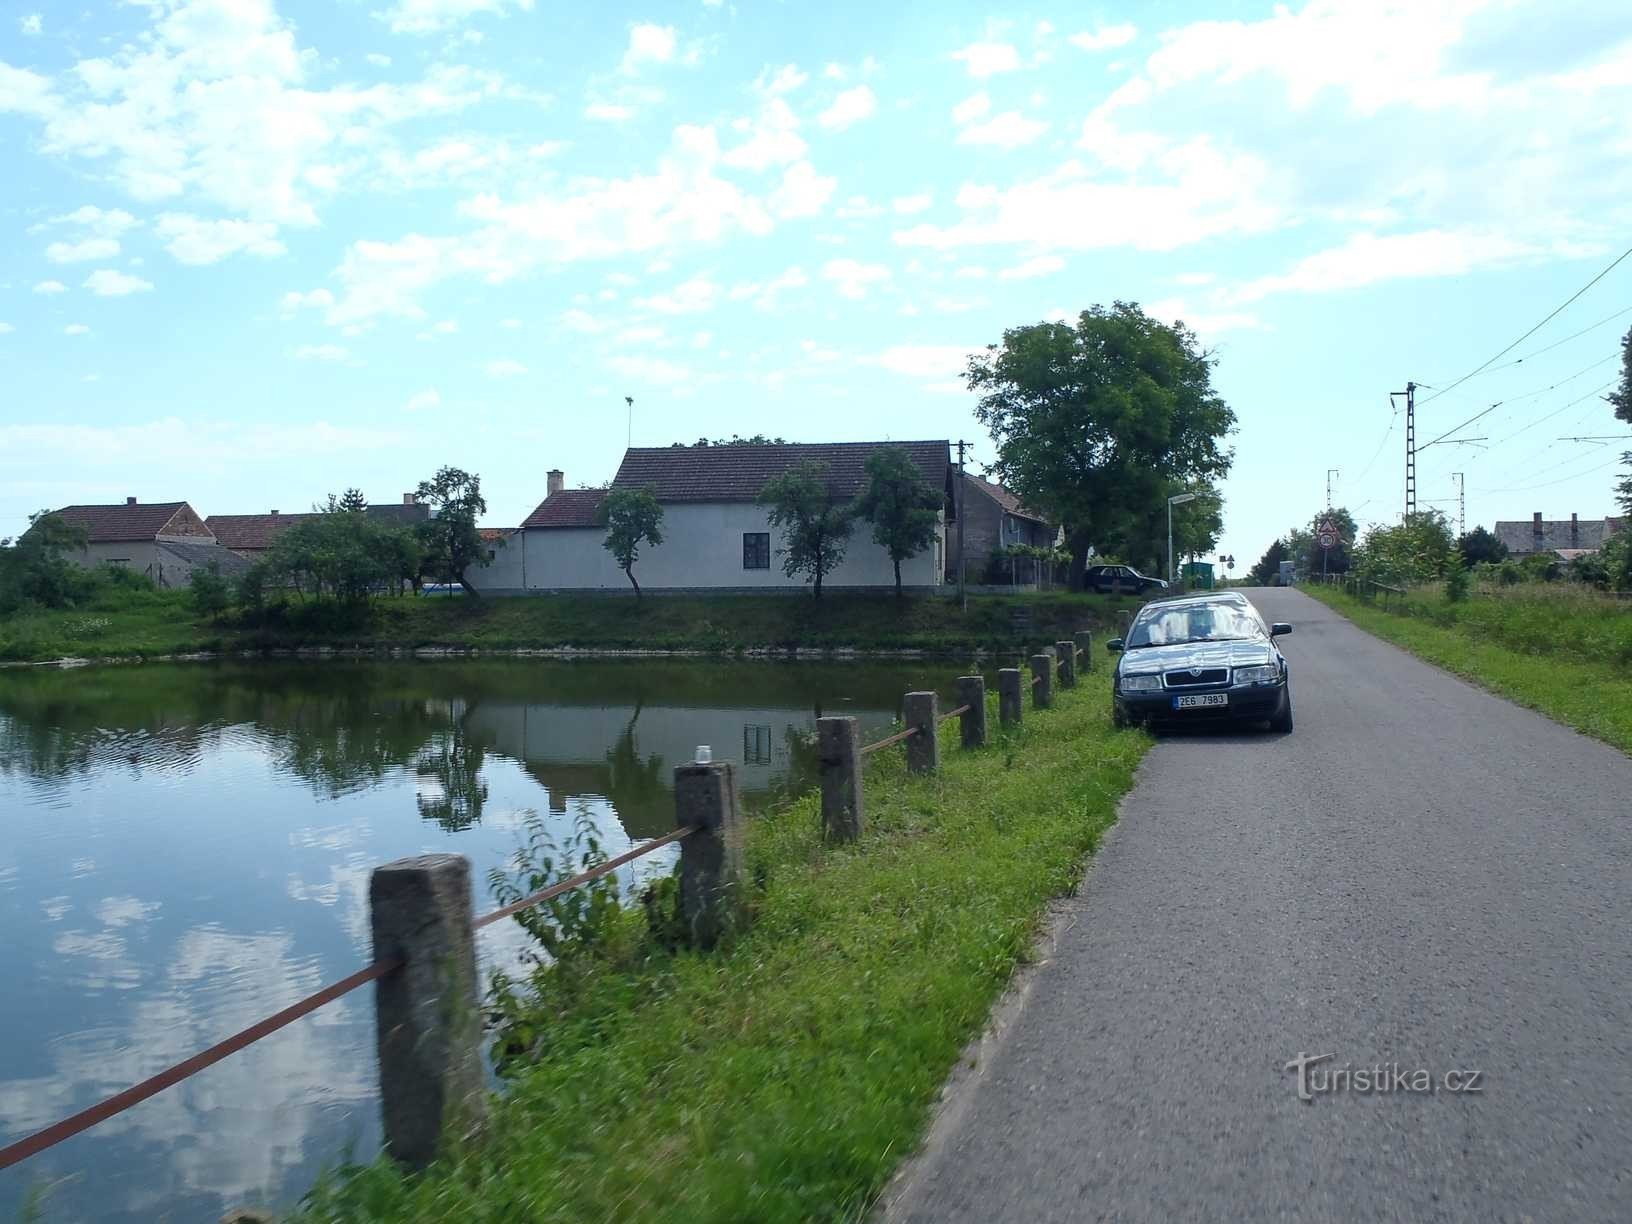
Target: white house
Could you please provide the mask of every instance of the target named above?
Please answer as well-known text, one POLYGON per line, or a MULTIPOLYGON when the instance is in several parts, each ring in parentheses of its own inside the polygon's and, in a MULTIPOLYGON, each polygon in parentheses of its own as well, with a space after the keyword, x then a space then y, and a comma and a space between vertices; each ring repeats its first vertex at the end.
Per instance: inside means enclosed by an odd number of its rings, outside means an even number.
MULTIPOLYGON (((888 446, 904 450, 950 508, 953 473, 947 440, 930 441, 647 448, 628 449, 610 489, 650 489, 663 507, 663 545, 642 549, 634 574, 645 591, 709 590, 747 592, 801 589, 806 579, 784 574, 782 537, 757 499, 766 482, 804 460, 826 464, 831 493, 842 500, 856 496, 864 486, 866 458, 888 446)), ((548 495, 516 532, 494 547, 492 562, 465 575, 478 590, 498 594, 586 591, 629 592, 631 584, 604 546, 606 530, 597 517, 607 489, 566 489, 561 471, 548 474, 548 495)), ((842 563, 824 578, 824 588, 893 589, 893 568, 887 553, 873 541, 868 523, 856 523, 842 563)), ((902 585, 919 589, 939 587, 945 571, 946 509, 930 548, 902 563, 902 585)))

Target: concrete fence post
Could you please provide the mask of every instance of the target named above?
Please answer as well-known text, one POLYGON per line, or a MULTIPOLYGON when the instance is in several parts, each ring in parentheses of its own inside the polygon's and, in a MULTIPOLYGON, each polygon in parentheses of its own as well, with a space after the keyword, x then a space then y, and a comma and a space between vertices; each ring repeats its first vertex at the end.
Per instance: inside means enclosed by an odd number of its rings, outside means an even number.
POLYGON ((683 764, 674 769, 676 826, 693 826, 698 830, 680 841, 679 915, 692 945, 709 949, 739 925, 743 896, 743 824, 736 766, 729 762, 683 764))
POLYGON ((987 739, 986 694, 984 677, 979 675, 959 677, 957 683, 958 703, 968 707, 960 718, 961 746, 965 749, 985 747, 987 739))
POLYGON ((821 802, 824 835, 829 841, 842 842, 854 841, 862 834, 865 822, 861 748, 857 721, 853 716, 822 717, 817 720, 821 802))
POLYGON ((1090 673, 1093 669, 1092 633, 1088 631, 1080 631, 1074 634, 1074 643, 1082 650, 1081 663, 1081 670, 1090 673))
POLYGON ((938 771, 940 762, 938 731, 938 708, 937 693, 931 692, 908 692, 904 699, 903 714, 906 727, 916 729, 917 733, 905 740, 907 769, 913 773, 932 773, 938 771))
POLYGON ((1032 686, 1035 707, 1041 709, 1048 709, 1052 703, 1053 675, 1050 656, 1044 654, 1032 655, 1030 662, 1031 671, 1035 682, 1032 686))
POLYGON ((375 869, 369 882, 374 957, 400 961, 402 966, 376 981, 377 1043, 385 1146, 394 1159, 415 1170, 432 1161, 444 1136, 457 1140, 474 1134, 485 1121, 487 1102, 482 1055, 482 1019, 478 1004, 469 861, 462 855, 437 854, 392 861, 375 869))
POLYGON ((1075 687, 1076 677, 1075 642, 1062 640, 1056 644, 1056 653, 1058 664, 1058 678, 1061 689, 1075 687))
POLYGON ((998 676, 1000 724, 1005 727, 1020 724, 1023 717, 1022 686, 1021 672, 1019 668, 999 669, 998 676))

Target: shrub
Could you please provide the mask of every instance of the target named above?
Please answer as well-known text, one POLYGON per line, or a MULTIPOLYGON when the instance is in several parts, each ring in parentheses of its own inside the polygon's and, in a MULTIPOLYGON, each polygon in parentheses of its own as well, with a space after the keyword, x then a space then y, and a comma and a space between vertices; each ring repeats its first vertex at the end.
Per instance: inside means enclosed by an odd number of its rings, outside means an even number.
POLYGON ((219 563, 211 562, 207 567, 193 569, 189 593, 190 602, 197 615, 213 620, 219 619, 230 607, 232 600, 231 583, 220 575, 219 563))
POLYGON ((1467 600, 1470 588, 1470 573, 1460 560, 1454 560, 1446 570, 1444 593, 1447 601, 1455 603, 1467 600))

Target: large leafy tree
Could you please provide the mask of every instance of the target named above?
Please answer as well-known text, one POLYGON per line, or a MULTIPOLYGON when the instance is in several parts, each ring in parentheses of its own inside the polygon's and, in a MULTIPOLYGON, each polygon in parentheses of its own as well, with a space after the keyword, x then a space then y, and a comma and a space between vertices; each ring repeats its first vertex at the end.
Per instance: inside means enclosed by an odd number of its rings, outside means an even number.
MULTIPOLYGON (((1191 490, 1198 494, 1195 500, 1174 506, 1172 524, 1174 561, 1176 565, 1182 559, 1199 557, 1211 551, 1222 532, 1222 499, 1210 481, 1203 483, 1189 490, 1174 487, 1169 495, 1191 490)), ((1161 526, 1165 531, 1165 518, 1161 526)), ((1165 538, 1162 546, 1165 554, 1165 538)))
POLYGON ((28 604, 50 607, 69 607, 90 588, 89 576, 69 559, 67 554, 84 548, 89 537, 84 525, 68 523, 58 513, 43 510, 29 517, 30 528, 16 541, 0 540, 0 612, 9 612, 28 604))
POLYGON ((813 597, 820 600, 823 578, 842 562, 853 523, 853 507, 835 497, 828 480, 828 464, 803 460, 767 482, 757 500, 769 508, 769 521, 783 532, 783 570, 790 578, 802 575, 813 584, 813 597))
POLYGON ((1460 568, 1461 560, 1448 520, 1442 512, 1433 509, 1410 514, 1398 525, 1372 527, 1354 551, 1354 571, 1363 577, 1387 583, 1419 583, 1442 579, 1453 567, 1460 568))
POLYGON ((971 358, 965 381, 981 397, 976 413, 998 444, 997 474, 1026 503, 1062 523, 1072 558, 1071 580, 1080 586, 1090 546, 1115 547, 1118 542, 1150 533, 1158 516, 1165 536, 1165 499, 1172 488, 1221 478, 1228 471, 1233 452, 1224 444, 1236 418, 1209 382, 1214 361, 1183 324, 1162 324, 1129 302, 1085 310, 1074 323, 1040 323, 1006 330, 1001 344, 971 358))
POLYGON ((603 501, 599 511, 601 522, 609 528, 604 545, 625 573, 634 589, 637 600, 641 597, 641 590, 633 572, 641 547, 646 544, 656 546, 662 543, 661 527, 663 511, 653 492, 647 489, 611 491, 603 501))
MULTIPOLYGON (((1632 425, 1632 330, 1629 330, 1622 342, 1622 371, 1618 388, 1607 397, 1614 408, 1616 419, 1632 425)), ((1617 495, 1623 514, 1632 515, 1632 472, 1620 479, 1617 485, 1617 495)), ((1623 453, 1622 460, 1632 469, 1632 451, 1623 453)))
POLYGON ((1271 545, 1255 565, 1249 570, 1249 578, 1255 585, 1266 586, 1271 585, 1278 574, 1281 562, 1290 559, 1286 540, 1277 538, 1271 545))
POLYGON ((1508 556, 1508 550, 1505 544, 1492 532, 1480 525, 1460 537, 1457 544, 1458 549, 1465 564, 1470 566, 1483 562, 1500 562, 1508 556))
POLYGON ((486 564, 491 557, 477 529, 477 520, 488 508, 481 494, 479 476, 451 466, 444 466, 429 480, 420 482, 417 492, 419 499, 433 508, 433 516, 417 527, 427 567, 459 582, 468 595, 478 595, 465 574, 473 565, 486 564))
POLYGON ((290 584, 319 598, 330 596, 343 603, 361 604, 375 591, 395 588, 418 568, 419 549, 412 533, 393 521, 374 518, 362 511, 341 509, 341 500, 330 496, 328 507, 284 530, 257 565, 261 567, 244 596, 252 605, 268 585, 290 584))
POLYGON ((1304 526, 1292 528, 1284 536, 1288 552, 1288 559, 1294 560, 1302 573, 1311 574, 1323 572, 1335 574, 1347 573, 1352 567, 1351 551, 1358 538, 1358 527, 1352 515, 1346 508, 1337 507, 1330 510, 1317 513, 1304 526), (1321 521, 1329 517, 1337 530, 1338 542, 1323 556, 1318 540, 1318 529, 1321 521))
POLYGON ((877 450, 868 456, 865 466, 867 483, 855 502, 855 513, 872 523, 874 541, 887 552, 892 562, 896 597, 902 596, 901 563, 927 549, 935 538, 944 493, 927 482, 906 451, 896 446, 877 450))

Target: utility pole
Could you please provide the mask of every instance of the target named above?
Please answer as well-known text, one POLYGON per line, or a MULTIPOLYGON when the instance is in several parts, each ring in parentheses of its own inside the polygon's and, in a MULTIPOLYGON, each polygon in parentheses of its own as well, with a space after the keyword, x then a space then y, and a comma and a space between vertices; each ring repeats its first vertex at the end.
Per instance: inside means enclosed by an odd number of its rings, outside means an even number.
POLYGON ((1465 474, 1460 472, 1456 472, 1451 475, 1457 483, 1458 489, 1458 537, 1459 541, 1466 534, 1465 521, 1465 474))
POLYGON ((970 444, 960 439, 956 444, 958 451, 958 475, 955 496, 955 510, 958 522, 957 542, 958 552, 958 579, 960 608, 963 612, 967 611, 966 571, 964 540, 965 524, 964 505, 964 491, 965 481, 964 468, 966 447, 970 444))
POLYGON ((1332 509, 1332 476, 1341 474, 1339 469, 1327 469, 1326 476, 1326 508, 1329 515, 1332 509))
POLYGON ((625 396, 628 413, 627 422, 626 445, 626 449, 632 448, 632 419, 634 399, 630 396, 625 396))
POLYGON ((1406 455, 1405 478, 1405 514, 1407 519, 1416 512, 1416 452, 1414 402, 1415 383, 1409 380, 1404 392, 1395 392, 1390 395, 1404 395, 1406 399, 1406 455))

